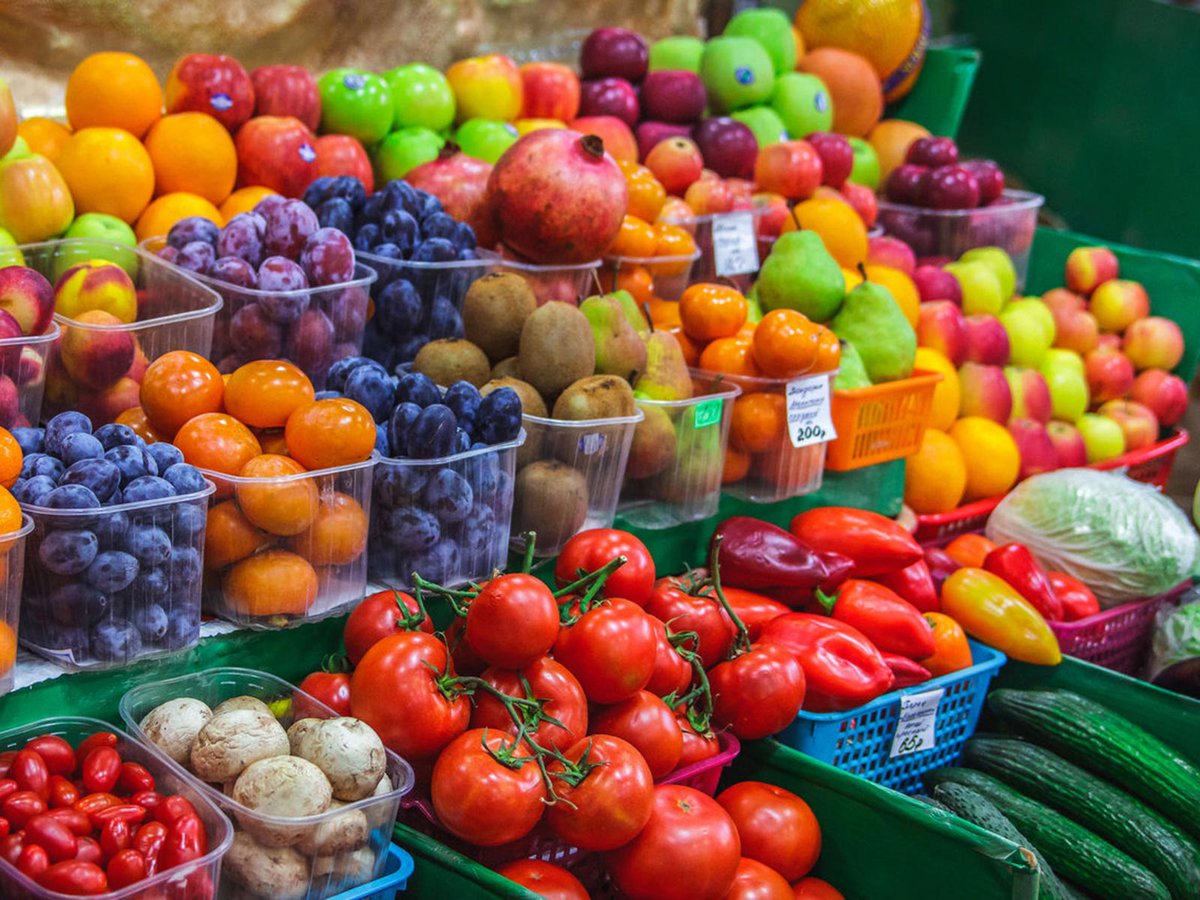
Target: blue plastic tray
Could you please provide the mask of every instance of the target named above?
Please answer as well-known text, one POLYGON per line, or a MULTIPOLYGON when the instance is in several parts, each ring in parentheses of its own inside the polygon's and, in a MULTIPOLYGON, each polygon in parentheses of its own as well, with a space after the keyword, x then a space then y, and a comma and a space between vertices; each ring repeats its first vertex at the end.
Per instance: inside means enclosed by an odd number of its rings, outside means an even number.
POLYGON ((980 716, 989 683, 1007 658, 1001 651, 970 641, 973 666, 917 685, 888 693, 856 709, 837 713, 818 713, 800 712, 791 726, 776 736, 777 740, 814 758, 856 775, 905 793, 921 789, 921 776, 927 771, 952 763, 958 756, 965 741, 972 736, 980 716), (934 746, 892 758, 892 746, 900 716, 901 696, 929 691, 944 688, 934 719, 934 746))
POLYGON ((414 871, 414 861, 411 855, 403 849, 393 843, 388 846, 384 873, 381 877, 352 889, 334 895, 330 900, 394 900, 397 894, 405 890, 409 879, 414 871))

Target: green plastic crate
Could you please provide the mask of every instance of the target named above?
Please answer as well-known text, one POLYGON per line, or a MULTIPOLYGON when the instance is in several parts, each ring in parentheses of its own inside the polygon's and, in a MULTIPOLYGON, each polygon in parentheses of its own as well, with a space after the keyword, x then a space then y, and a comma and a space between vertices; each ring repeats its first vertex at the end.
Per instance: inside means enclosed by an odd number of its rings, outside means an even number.
POLYGON ((394 841, 413 856, 415 866, 413 874, 408 882, 407 895, 416 898, 467 900, 538 900, 538 895, 505 878, 434 840, 398 822, 394 832, 394 841))
POLYGON ((910 93, 888 108, 884 116, 915 121, 936 135, 956 138, 965 114, 980 63, 981 55, 978 50, 967 48, 933 47, 927 51, 924 65, 910 93))

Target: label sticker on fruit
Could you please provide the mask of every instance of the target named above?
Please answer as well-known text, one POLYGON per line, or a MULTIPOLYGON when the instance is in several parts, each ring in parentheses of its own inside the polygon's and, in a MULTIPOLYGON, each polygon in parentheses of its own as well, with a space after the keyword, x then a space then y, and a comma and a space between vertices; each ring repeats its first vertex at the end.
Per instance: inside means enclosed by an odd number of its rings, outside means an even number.
POLYGON ((591 456, 601 452, 604 448, 606 443, 605 436, 600 433, 590 433, 581 437, 578 442, 578 451, 585 456, 591 456))
POLYGON ((923 692, 901 695, 899 719, 888 758, 894 758, 920 751, 934 748, 937 744, 935 729, 936 718, 940 701, 945 692, 943 688, 923 692))
POLYGON ((720 422, 722 401, 718 399, 712 399, 697 404, 694 410, 694 429, 699 429, 711 426, 720 422))
POLYGON ((223 111, 230 109, 233 105, 232 98, 226 93, 214 93, 210 99, 210 104, 214 110, 223 111))
POLYGON ((712 236, 715 274, 719 277, 752 273, 758 270, 759 264, 753 214, 749 210, 714 216, 712 226, 712 236))
POLYGON ((306 163, 310 163, 316 160, 316 152, 312 145, 306 142, 301 144, 297 151, 298 156, 306 163))
POLYGON ((837 435, 832 422, 830 380, 827 373, 789 381, 786 387, 786 403, 788 432, 793 447, 798 448, 834 439, 837 435))

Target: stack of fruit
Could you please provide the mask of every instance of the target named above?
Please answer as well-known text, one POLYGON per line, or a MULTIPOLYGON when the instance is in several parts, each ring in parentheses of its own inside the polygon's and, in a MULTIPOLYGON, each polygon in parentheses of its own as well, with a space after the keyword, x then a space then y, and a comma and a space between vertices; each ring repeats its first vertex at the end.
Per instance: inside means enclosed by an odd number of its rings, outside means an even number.
POLYGON ((59 337, 59 328, 52 320, 56 293, 47 278, 36 269, 23 265, 26 261, 21 251, 15 250, 9 259, 0 256, 0 381, 0 427, 26 426, 39 420, 45 383, 48 352, 59 337))

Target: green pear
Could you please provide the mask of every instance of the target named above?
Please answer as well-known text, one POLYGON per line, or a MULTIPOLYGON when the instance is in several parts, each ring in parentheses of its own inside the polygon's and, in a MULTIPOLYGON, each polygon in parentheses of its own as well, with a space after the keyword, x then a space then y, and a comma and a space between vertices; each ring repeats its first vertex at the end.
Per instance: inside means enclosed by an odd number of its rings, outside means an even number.
POLYGON ((631 444, 626 471, 626 478, 643 479, 658 475, 676 460, 676 432, 669 413, 661 406, 651 402, 638 402, 638 406, 644 414, 643 420, 636 424, 631 444))
POLYGON ((757 283, 754 283, 746 295, 747 307, 747 315, 746 320, 747 324, 755 324, 761 320, 763 316, 763 310, 757 294, 757 283))
POLYGON ((845 278, 838 264, 826 249, 821 237, 814 231, 798 230, 784 233, 777 239, 771 252, 762 266, 757 283, 757 296, 764 310, 789 309, 801 312, 812 321, 824 323, 836 314, 846 293, 845 278))
POLYGON ((677 444, 677 462, 654 483, 653 488, 657 498, 669 503, 690 505, 697 502, 707 495, 719 489, 722 475, 721 430, 719 424, 696 428, 694 418, 696 406, 690 406, 680 417, 677 444))
POLYGON ((689 399, 692 394, 692 381, 677 338, 672 334, 662 331, 656 331, 645 334, 646 363, 634 383, 635 396, 641 399, 664 400, 678 400, 689 399))
POLYGON ((595 347, 595 373, 629 378, 633 372, 641 372, 646 366, 646 344, 628 318, 620 300, 612 295, 595 295, 585 299, 579 307, 590 325, 595 347))
POLYGON ((834 389, 839 390, 850 390, 870 386, 871 382, 868 376, 861 356, 853 344, 846 341, 841 341, 839 372, 834 381, 834 389))
POLYGON ((890 292, 881 285, 865 280, 847 294, 841 309, 829 325, 842 341, 852 344, 858 352, 871 384, 907 378, 913 370, 916 350, 916 336, 890 292))
POLYGON ((645 314, 628 290, 617 290, 608 294, 618 300, 625 315, 636 332, 640 334, 649 329, 649 324, 645 314))

